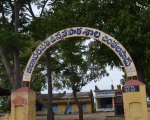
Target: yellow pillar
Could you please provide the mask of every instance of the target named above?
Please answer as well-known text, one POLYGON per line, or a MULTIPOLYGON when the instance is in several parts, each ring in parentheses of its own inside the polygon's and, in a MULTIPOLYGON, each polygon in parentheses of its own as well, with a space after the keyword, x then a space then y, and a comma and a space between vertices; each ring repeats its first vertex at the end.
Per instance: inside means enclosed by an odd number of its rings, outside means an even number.
POLYGON ((23 87, 11 93, 11 111, 10 115, 7 115, 2 118, 2 120, 35 120, 36 118, 36 109, 35 107, 36 95, 34 91, 27 87, 23 87))
POLYGON ((148 114, 147 110, 146 95, 145 84, 144 84, 141 82, 137 80, 130 80, 126 82, 123 87, 123 96, 124 108, 125 120, 148 120, 148 114))

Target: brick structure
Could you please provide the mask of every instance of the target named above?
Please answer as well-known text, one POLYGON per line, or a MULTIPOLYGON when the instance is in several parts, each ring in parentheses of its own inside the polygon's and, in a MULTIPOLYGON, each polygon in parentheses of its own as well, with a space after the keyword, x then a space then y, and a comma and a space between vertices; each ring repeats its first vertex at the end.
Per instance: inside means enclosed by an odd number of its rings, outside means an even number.
POLYGON ((36 119, 36 115, 35 106, 36 96, 34 91, 27 87, 23 87, 11 93, 11 113, 6 115, 2 117, 2 120, 34 120, 36 119))

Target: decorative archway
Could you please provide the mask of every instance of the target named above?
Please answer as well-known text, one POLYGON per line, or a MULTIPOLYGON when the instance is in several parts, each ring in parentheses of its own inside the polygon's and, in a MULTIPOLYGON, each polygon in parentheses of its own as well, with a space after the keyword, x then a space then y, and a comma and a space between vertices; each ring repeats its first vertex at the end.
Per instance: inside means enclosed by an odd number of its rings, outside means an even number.
POLYGON ((59 31, 53 34, 44 40, 36 49, 31 56, 27 64, 24 72, 22 81, 26 82, 30 82, 31 80, 32 73, 37 62, 43 53, 49 48, 56 43, 67 38, 76 37, 85 37, 92 38, 101 42, 110 48, 119 58, 123 65, 124 66, 127 77, 132 77, 137 76, 137 72, 133 61, 131 57, 127 51, 116 39, 105 33, 99 30, 87 27, 72 27, 74 28, 70 28, 59 31))

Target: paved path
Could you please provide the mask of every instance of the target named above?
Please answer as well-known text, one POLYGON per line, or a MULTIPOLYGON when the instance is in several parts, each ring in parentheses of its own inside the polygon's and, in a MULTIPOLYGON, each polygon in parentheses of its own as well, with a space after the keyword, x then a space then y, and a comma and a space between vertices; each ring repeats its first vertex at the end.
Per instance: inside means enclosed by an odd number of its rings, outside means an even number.
MULTIPOLYGON (((99 113, 86 114, 82 115, 84 116, 84 120, 105 120, 105 116, 114 116, 114 112, 101 112, 99 113)), ((78 114, 73 114, 75 115, 55 115, 55 120, 79 120, 78 114)), ((46 120, 46 116, 38 116, 36 120, 46 120)))

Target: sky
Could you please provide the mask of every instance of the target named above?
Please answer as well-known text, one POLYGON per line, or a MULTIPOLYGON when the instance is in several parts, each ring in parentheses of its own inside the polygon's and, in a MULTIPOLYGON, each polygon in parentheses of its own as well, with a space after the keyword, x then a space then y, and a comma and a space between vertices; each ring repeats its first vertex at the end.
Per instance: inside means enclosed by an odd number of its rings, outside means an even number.
POLYGON ((110 70, 110 67, 108 67, 106 68, 109 74, 109 76, 107 77, 103 77, 102 79, 95 83, 94 81, 93 81, 82 88, 82 92, 83 91, 95 90, 95 85, 101 90, 106 90, 111 89, 111 85, 113 84, 114 85, 114 89, 116 89, 118 84, 119 86, 120 84, 120 79, 122 79, 122 75, 125 74, 123 72, 116 68, 115 68, 112 70, 110 70))

